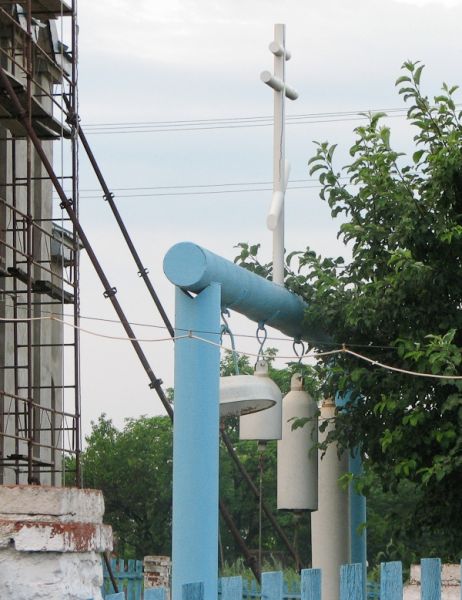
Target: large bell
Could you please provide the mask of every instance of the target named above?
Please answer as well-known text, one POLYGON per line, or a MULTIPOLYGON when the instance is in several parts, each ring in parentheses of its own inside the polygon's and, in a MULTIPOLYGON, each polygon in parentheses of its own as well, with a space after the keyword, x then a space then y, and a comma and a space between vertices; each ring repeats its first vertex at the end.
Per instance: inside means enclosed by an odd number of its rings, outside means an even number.
POLYGON ((220 377, 220 417, 246 415, 267 409, 275 405, 280 399, 281 394, 279 389, 276 385, 268 376, 267 364, 262 362, 258 363, 254 375, 237 375, 220 377))
POLYGON ((277 509, 304 510, 318 510, 318 453, 316 447, 318 439, 317 404, 303 388, 303 380, 300 373, 295 373, 291 379, 291 390, 282 400, 282 439, 278 441, 277 452, 277 509), (310 418, 303 427, 292 429, 293 421, 300 418, 310 418))
POLYGON ((277 439, 281 439, 281 417, 282 395, 278 387, 270 378, 268 374, 268 364, 263 360, 257 362, 255 370, 255 378, 261 381, 263 385, 267 386, 268 391, 271 390, 271 396, 274 401, 271 407, 264 411, 256 414, 251 414, 240 417, 240 440, 255 440, 264 441, 277 439))

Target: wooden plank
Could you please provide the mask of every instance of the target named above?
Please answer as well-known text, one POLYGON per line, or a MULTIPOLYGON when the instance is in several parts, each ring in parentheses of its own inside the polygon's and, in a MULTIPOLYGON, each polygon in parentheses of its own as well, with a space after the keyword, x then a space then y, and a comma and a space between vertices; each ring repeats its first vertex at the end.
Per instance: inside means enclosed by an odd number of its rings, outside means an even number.
POLYGON ((140 600, 135 598, 134 580, 133 577, 135 573, 135 560, 129 558, 128 562, 126 576, 127 580, 127 600, 140 600))
POLYGON ((231 577, 227 577, 221 578, 221 600, 242 600, 243 596, 243 584, 241 576, 235 576, 231 577))
POLYGON ((421 560, 421 600, 441 600, 441 560, 437 558, 426 558, 421 560))
POLYGON ((402 600, 403 598, 402 562, 394 561, 393 562, 381 563, 380 572, 380 600, 402 600))
MULTIPOLYGON (((149 588, 144 591, 144 599, 142 600, 167 600, 167 590, 164 588, 149 588)), ((139 597, 141 600, 141 595, 139 597)))
POLYGON ((279 571, 275 572, 266 572, 262 573, 261 578, 261 595, 264 600, 282 600, 283 596, 283 573, 279 571))
POLYGON ((182 600, 204 600, 204 582, 198 582, 196 583, 183 584, 182 589, 182 600))
POLYGON ((125 600, 125 594, 122 592, 118 592, 120 593, 111 594, 106 596, 105 599, 106 600, 125 600))
POLYGON ((340 572, 340 600, 363 600, 363 567, 361 563, 355 563, 357 564, 342 565, 340 572))
POLYGON ((302 569, 301 574, 301 600, 321 600, 321 569, 302 569))

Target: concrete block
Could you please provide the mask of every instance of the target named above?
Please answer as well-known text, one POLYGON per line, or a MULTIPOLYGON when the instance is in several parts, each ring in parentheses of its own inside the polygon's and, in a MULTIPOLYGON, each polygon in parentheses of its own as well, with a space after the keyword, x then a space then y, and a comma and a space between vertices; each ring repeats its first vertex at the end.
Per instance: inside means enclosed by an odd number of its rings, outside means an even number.
POLYGON ((100 490, 96 490, 72 488, 65 488, 45 486, 9 485, 0 486, 0 519, 7 519, 29 521, 59 520, 61 522, 74 522, 101 523, 104 513, 104 499, 100 490))

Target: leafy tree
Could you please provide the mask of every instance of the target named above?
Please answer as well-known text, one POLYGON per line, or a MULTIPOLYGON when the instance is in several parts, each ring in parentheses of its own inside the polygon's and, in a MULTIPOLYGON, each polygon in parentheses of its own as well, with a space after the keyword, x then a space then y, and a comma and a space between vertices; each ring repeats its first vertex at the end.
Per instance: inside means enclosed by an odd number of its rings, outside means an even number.
MULTIPOLYGON (((344 351, 319 360, 318 371, 325 395, 351 392, 348 409, 338 414, 337 426, 328 441, 337 440, 344 449, 362 445, 367 473, 360 483, 366 492, 380 484, 385 491, 396 493, 407 485, 415 491, 413 509, 403 524, 410 534, 433 543, 433 550, 446 559, 458 558, 462 547, 462 529, 456 526, 462 512, 462 379, 461 359, 462 337, 462 140, 461 115, 453 98, 457 88, 444 84, 441 93, 431 102, 421 89, 422 64, 405 62, 402 75, 397 81, 398 91, 408 105, 407 118, 414 131, 415 151, 410 159, 392 146, 390 129, 382 123, 383 113, 367 115, 367 123, 355 129, 356 139, 350 150, 351 162, 340 172, 334 165, 335 145, 318 143, 316 155, 309 161, 311 174, 317 173, 322 186, 321 198, 329 204, 333 217, 342 216, 339 234, 352 250, 352 260, 323 258, 310 249, 288 255, 286 284, 307 300, 306 329, 313 332, 320 323, 332 342, 327 344, 313 338, 312 345, 320 350, 345 348, 395 368, 450 378, 416 376, 380 367, 344 351)), ((258 247, 241 244, 240 263, 267 275, 270 266, 257 264, 258 247)))
POLYGON ((87 447, 82 456, 82 464, 85 487, 99 488, 103 491, 106 507, 105 519, 114 529, 116 541, 116 552, 121 556, 129 558, 141 558, 148 554, 171 555, 171 488, 172 466, 172 426, 169 418, 161 416, 135 419, 127 419, 122 431, 117 430, 105 415, 101 415, 87 439, 87 447))

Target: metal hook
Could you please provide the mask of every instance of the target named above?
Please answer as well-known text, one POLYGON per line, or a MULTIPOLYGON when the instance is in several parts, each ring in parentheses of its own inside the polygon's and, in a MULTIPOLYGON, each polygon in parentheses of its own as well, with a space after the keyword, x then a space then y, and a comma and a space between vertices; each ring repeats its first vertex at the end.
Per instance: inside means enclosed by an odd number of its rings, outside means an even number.
POLYGON ((263 358, 264 358, 264 356, 263 349, 267 339, 268 335, 268 333, 264 323, 259 323, 258 326, 256 333, 256 338, 260 345, 258 352, 257 358, 257 362, 263 358), (261 336, 260 332, 263 332, 263 336, 261 336))
POLYGON ((230 313, 228 309, 223 309, 221 312, 221 317, 223 321, 220 331, 220 345, 222 342, 223 335, 228 334, 230 337, 232 352, 231 350, 235 372, 238 376, 240 372, 239 368, 238 357, 235 347, 235 341, 227 320, 225 316, 230 317, 230 313))
POLYGON ((298 363, 301 364, 302 359, 305 353, 305 346, 304 342, 299 339, 295 339, 293 343, 293 350, 295 354, 298 358, 298 363), (301 352, 299 353, 296 346, 300 346, 301 344, 301 352))

